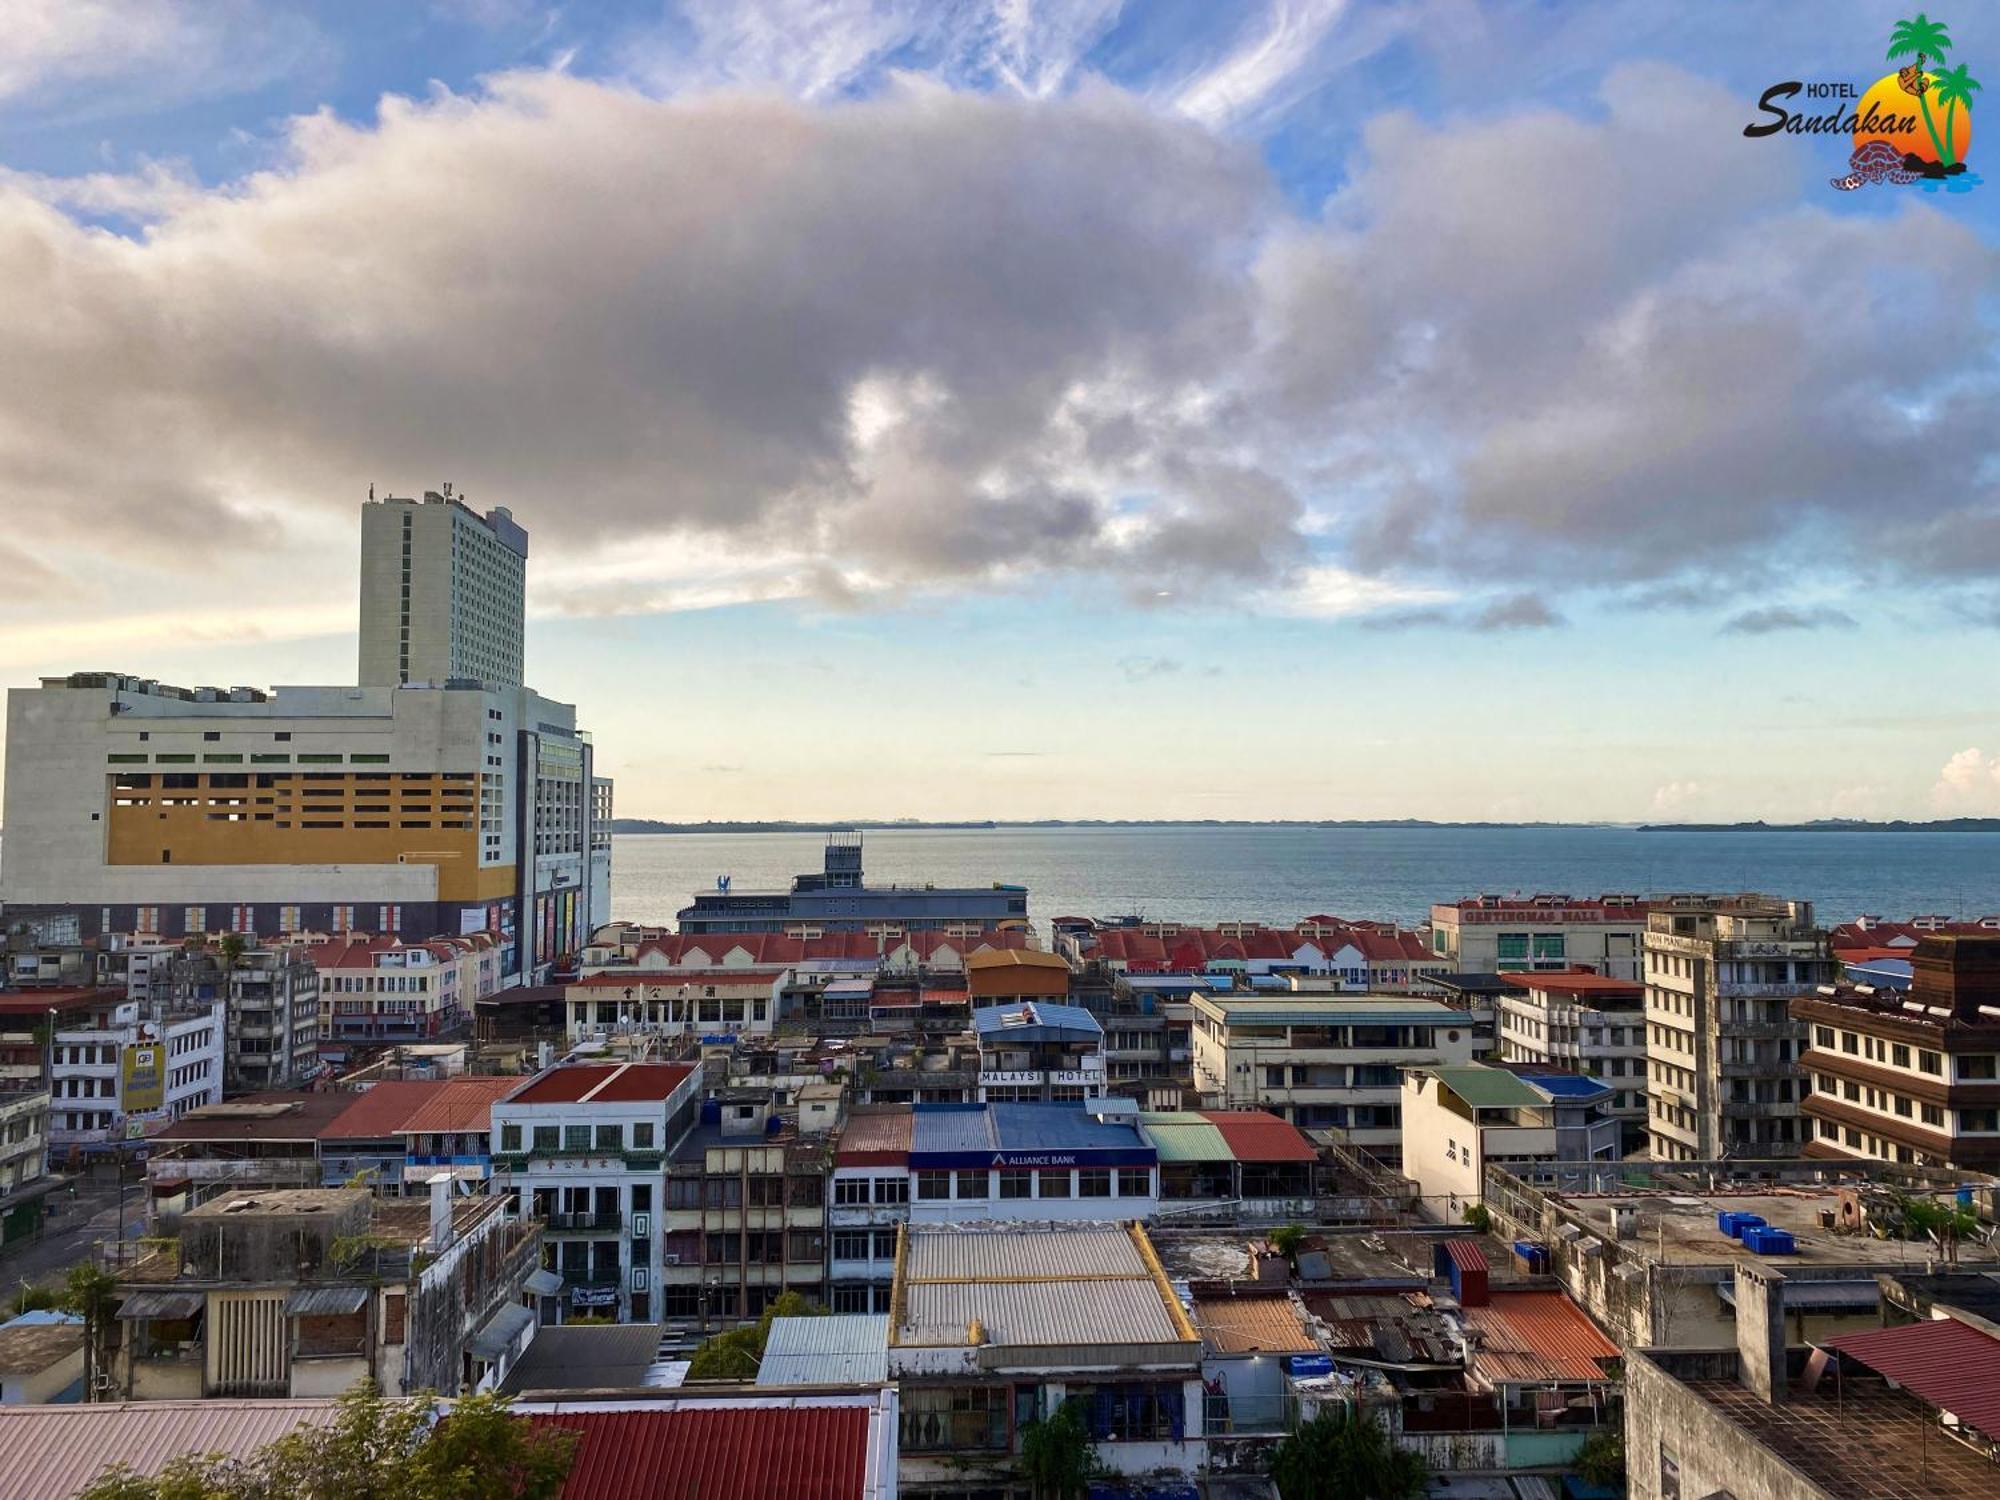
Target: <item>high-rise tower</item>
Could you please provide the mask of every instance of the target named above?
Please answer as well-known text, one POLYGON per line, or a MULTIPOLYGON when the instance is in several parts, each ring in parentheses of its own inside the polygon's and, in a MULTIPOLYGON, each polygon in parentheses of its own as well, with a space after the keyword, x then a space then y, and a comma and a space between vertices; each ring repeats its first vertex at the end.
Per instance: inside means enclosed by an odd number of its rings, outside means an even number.
POLYGON ((449 484, 443 493, 426 491, 421 501, 394 497, 369 501, 363 508, 360 592, 359 684, 373 687, 471 678, 496 687, 520 685, 523 677, 523 633, 527 534, 503 507, 480 515, 451 494, 449 484))

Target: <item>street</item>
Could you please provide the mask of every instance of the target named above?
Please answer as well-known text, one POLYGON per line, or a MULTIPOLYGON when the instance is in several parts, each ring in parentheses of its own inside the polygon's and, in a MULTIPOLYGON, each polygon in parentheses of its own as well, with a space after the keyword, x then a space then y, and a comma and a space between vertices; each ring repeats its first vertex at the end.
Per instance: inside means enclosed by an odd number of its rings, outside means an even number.
MULTIPOLYGON (((79 1177, 73 1180, 77 1190, 74 1197, 66 1185, 50 1195, 45 1204, 57 1210, 53 1218, 46 1218, 40 1236, 0 1252, 0 1282, 11 1294, 22 1283, 59 1283, 69 1267, 89 1258, 98 1243, 115 1240, 118 1226, 118 1187, 114 1181, 94 1181, 79 1177)), ((125 1232, 128 1238, 140 1232, 146 1188, 143 1177, 129 1172, 125 1186, 125 1232)))

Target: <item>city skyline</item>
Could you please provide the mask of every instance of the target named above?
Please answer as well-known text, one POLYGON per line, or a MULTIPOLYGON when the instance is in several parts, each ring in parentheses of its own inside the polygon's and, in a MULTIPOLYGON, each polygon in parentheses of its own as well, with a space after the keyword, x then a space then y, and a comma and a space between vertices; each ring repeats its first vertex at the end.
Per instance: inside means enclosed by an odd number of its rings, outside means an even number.
POLYGON ((579 708, 628 816, 673 819, 1387 818, 1612 821, 2000 815, 1996 671, 1992 192, 1832 191, 1823 140, 1743 135, 1773 80, 1851 76, 1876 62, 1896 7, 1724 9, 1668 16, 1643 5, 896 6, 700 5, 562 11, 507 1, 346 9, 244 4, 48 7, 0 72, 0 261, 21 293, 0 334, 0 482, 25 524, 1 545, 0 668, 9 687, 83 669, 254 686, 351 681, 360 502, 454 484, 476 509, 506 506, 531 533, 525 678, 579 708))

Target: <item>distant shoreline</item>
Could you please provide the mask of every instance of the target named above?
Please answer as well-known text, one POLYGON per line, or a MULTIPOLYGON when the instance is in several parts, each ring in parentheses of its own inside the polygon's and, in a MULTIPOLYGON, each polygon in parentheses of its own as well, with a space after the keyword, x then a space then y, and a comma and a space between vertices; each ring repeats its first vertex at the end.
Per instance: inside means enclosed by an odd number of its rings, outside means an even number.
POLYGON ((1607 828, 1622 826, 1590 822, 1566 823, 1451 822, 1416 819, 1349 820, 1219 819, 1184 819, 996 820, 941 822, 911 819, 795 822, 719 821, 688 823, 618 817, 612 824, 613 835, 708 833, 824 833, 842 830, 939 830, 976 831, 1048 828, 1202 828, 1247 827, 1477 830, 1528 828, 1607 828))
POLYGON ((1950 819, 1923 821, 1814 820, 1809 822, 1784 824, 1759 821, 1731 823, 1685 823, 1640 825, 1638 832, 1654 833, 2000 833, 2000 818, 1963 817, 1950 819))

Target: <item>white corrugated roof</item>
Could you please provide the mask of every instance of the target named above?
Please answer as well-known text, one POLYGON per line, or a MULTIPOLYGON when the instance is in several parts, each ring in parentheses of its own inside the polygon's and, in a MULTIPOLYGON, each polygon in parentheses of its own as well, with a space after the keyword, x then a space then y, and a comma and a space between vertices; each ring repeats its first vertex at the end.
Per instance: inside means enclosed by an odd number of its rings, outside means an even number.
POLYGON ((1062 1230, 1031 1233, 965 1233, 946 1231, 914 1230, 909 1235, 908 1276, 916 1280, 1020 1277, 1055 1278, 1100 1275, 1147 1275, 1147 1268, 1128 1233, 1123 1228, 1062 1230))
POLYGON ((333 1400, 189 1400, 109 1404, 0 1407, 0 1474, 6 1474, 5 1492, 11 1500, 70 1500, 111 1466, 122 1463, 142 1475, 153 1475, 179 1455, 209 1453, 242 1456, 302 1426, 331 1422, 337 1405, 333 1400))
POLYGON ((1134 1277, 1095 1281, 984 1282, 915 1283, 906 1290, 906 1343, 924 1343, 923 1329, 949 1330, 953 1344, 965 1343, 967 1326, 976 1318, 982 1325, 985 1343, 996 1345, 1045 1345, 1171 1343, 1182 1340, 1151 1278, 1134 1277))
POLYGON ((886 1315, 852 1314, 774 1318, 756 1382, 763 1386, 861 1383, 887 1380, 887 1343, 889 1319, 886 1315))

